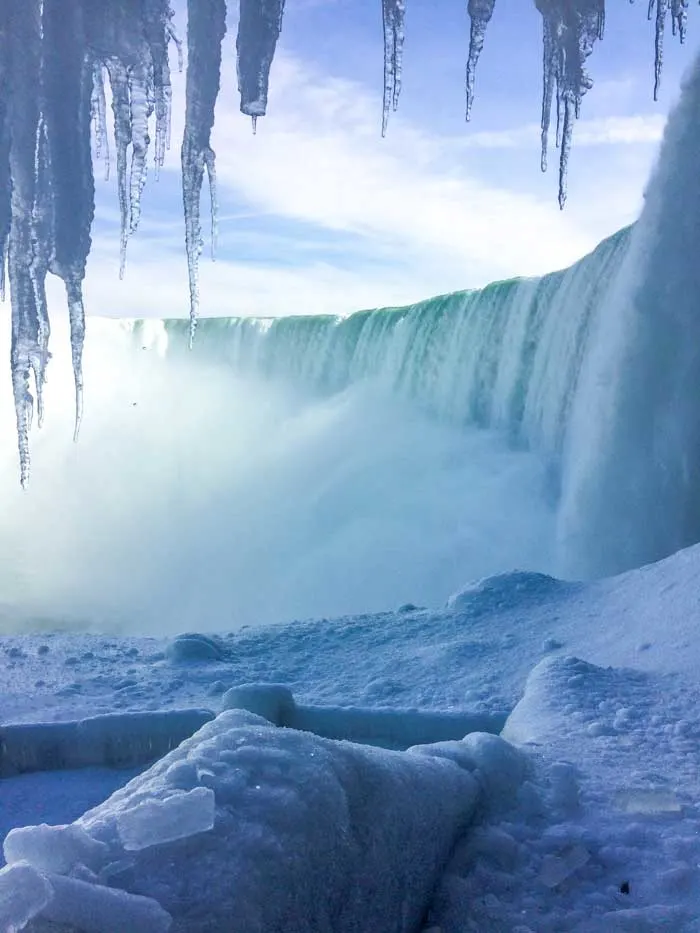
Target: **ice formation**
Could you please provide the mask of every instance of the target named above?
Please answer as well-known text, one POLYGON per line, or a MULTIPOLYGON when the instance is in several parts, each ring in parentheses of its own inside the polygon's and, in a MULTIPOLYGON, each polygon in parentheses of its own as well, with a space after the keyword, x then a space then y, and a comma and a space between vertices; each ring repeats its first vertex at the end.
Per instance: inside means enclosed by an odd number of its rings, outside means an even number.
MULTIPOLYGON (((150 124, 155 117, 154 167, 157 174, 169 145, 171 92, 168 47, 175 38, 170 0, 4 0, 0 16, 0 289, 8 266, 12 302, 12 376, 22 484, 29 475, 29 433, 36 405, 39 424, 43 418, 42 393, 48 361, 50 328, 44 283, 49 270, 63 279, 67 291, 75 381, 76 435, 81 420, 83 379, 81 363, 85 329, 82 289, 94 210, 94 184, 90 132, 94 126, 95 156, 103 156, 108 172, 105 77, 111 88, 121 229, 120 274, 124 273, 128 240, 138 227, 150 145, 150 124)), ((198 261, 202 246, 199 201, 205 168, 209 177, 212 206, 212 250, 217 236, 214 155, 210 142, 221 69, 221 48, 225 30, 226 0, 188 0, 188 74, 185 130, 182 148, 183 194, 190 289, 191 337, 194 333, 198 307, 198 261)), ((583 95, 593 85, 584 65, 604 26, 605 0, 533 0, 543 19, 542 165, 545 169, 552 103, 556 108, 557 142, 560 146, 559 201, 564 206, 574 120, 578 116, 583 95)), ((242 112, 256 120, 266 112, 270 70, 282 24, 285 0, 239 0, 237 67, 242 112)), ((382 133, 386 132, 389 111, 397 107, 401 85, 405 0, 382 0, 384 39, 384 86, 382 133)), ((467 68, 467 118, 473 105, 475 70, 496 0, 469 0, 471 36, 467 68)), ((670 13, 673 31, 684 41, 688 0, 656 0, 655 95, 660 84, 665 26, 670 13)))
POLYGON ((384 86, 382 120, 382 137, 386 134, 390 110, 397 111, 401 88, 402 74, 402 63, 404 39, 405 0, 382 0, 383 14, 384 46, 384 86))
POLYGON ((343 933, 362 929, 408 933, 420 928, 437 883, 458 840, 490 797, 516 794, 526 775, 525 756, 495 735, 469 735, 462 741, 415 747, 406 754, 329 740, 291 729, 278 729, 259 716, 233 709, 222 714, 95 809, 68 826, 15 828, 7 835, 3 849, 11 872, 27 874, 27 892, 21 903, 8 906, 19 918, 39 914, 39 922, 65 923, 86 931, 166 931, 172 919, 172 933, 225 929, 237 933, 293 929, 297 933, 331 929, 343 933), (61 840, 60 859, 51 849, 54 839, 61 840))

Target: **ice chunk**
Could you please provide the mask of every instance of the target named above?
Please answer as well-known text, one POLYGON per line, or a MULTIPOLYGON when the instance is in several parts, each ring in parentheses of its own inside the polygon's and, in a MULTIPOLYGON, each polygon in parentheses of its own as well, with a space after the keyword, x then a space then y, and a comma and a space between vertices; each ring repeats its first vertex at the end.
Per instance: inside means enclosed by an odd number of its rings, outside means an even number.
POLYGON ((11 865, 24 861, 40 871, 66 875, 79 864, 94 870, 100 867, 109 855, 108 846, 94 839, 78 826, 73 824, 69 825, 54 826, 42 825, 12 829, 4 841, 4 855, 7 863, 11 865))
POLYGON ((215 794, 210 788, 197 787, 188 792, 177 792, 164 799, 148 799, 120 813, 117 820, 117 827, 120 838, 126 851, 137 851, 209 831, 213 828, 215 817, 215 794))
POLYGON ((54 895, 40 914, 42 918, 57 924, 64 924, 83 933, 167 933, 173 923, 170 914, 153 898, 130 894, 120 890, 53 874, 49 879, 54 895))
POLYGON ((42 874, 26 863, 19 863, 0 870, 0 932, 7 933, 22 930, 30 920, 39 914, 51 900, 54 895, 53 887, 42 874))

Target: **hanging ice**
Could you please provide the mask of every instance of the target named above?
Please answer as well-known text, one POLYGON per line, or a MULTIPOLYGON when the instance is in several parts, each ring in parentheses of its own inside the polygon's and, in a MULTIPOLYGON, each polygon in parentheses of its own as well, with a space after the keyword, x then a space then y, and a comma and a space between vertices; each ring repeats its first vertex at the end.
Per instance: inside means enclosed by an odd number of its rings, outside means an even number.
POLYGON ((398 106, 402 80, 402 64, 404 40, 405 0, 382 0, 383 10, 384 54, 384 83, 382 125, 382 136, 386 135, 389 114, 391 110, 396 111, 398 106))
MULTIPOLYGON (((62 277, 67 291, 75 382, 77 433, 82 409, 82 354, 85 326, 82 291, 94 209, 94 185, 89 126, 94 125, 96 156, 104 156, 108 168, 104 75, 110 81, 115 134, 118 196, 121 216, 120 271, 124 272, 127 243, 138 227, 153 122, 155 126, 154 164, 157 173, 169 144, 171 92, 168 50, 171 39, 177 43, 170 0, 0 0, 0 293, 9 277, 12 303, 11 367, 22 484, 29 474, 29 432, 36 403, 39 424, 43 415, 42 394, 48 361, 50 332, 44 282, 48 271, 62 277)), ((198 303, 198 261, 201 250, 200 199, 205 168, 209 177, 212 202, 212 245, 216 234, 216 202, 214 160, 210 139, 221 69, 221 43, 225 28, 226 0, 188 0, 188 70, 185 138, 182 147, 183 190, 193 335, 198 303)), ((546 160, 552 106, 556 100, 557 140, 560 145, 559 200, 563 207, 574 123, 584 94, 593 85, 584 67, 596 40, 602 35, 606 0, 533 0, 543 19, 542 168, 546 160)), ((270 70, 281 28, 285 0, 239 0, 237 67, 242 112, 256 120, 266 112, 270 70)), ((384 54, 383 134, 391 108, 396 109, 401 88, 405 0, 382 0, 384 54)), ((674 34, 685 39, 688 0, 649 0, 649 15, 655 14, 655 95, 658 91, 663 61, 663 42, 668 13, 674 34)), ((471 32, 467 72, 467 117, 473 105, 475 70, 496 0, 468 0, 471 32)))
POLYGON ((469 52, 466 73, 466 120, 470 120, 474 97, 475 76, 477 64, 484 45, 486 28, 492 16, 495 5, 495 0, 468 0, 468 13, 471 20, 469 52))
POLYGON ((558 138, 561 147, 559 175, 559 205, 563 208, 567 195, 567 176, 574 120, 578 117, 583 96, 592 86, 592 81, 585 68, 586 61, 591 53, 596 39, 602 38, 605 10, 605 0, 577 0, 573 4, 567 0, 534 0, 543 18, 543 72, 542 137, 542 167, 546 168, 549 123, 554 87, 556 91, 558 138))
POLYGON ((30 390, 30 378, 33 377, 40 419, 42 412, 42 392, 48 358, 49 325, 46 302, 45 281, 50 258, 51 236, 50 212, 51 193, 49 188, 47 130, 40 104, 43 96, 43 68, 41 15, 43 6, 39 0, 5 0, 3 32, 6 45, 4 59, 9 62, 10 72, 7 84, 7 115, 11 142, 9 154, 12 220, 9 237, 8 267, 12 296, 12 331, 11 360, 13 391, 17 425, 21 483, 26 486, 29 469, 29 432, 33 416, 34 400, 30 390))
POLYGON ((214 122, 214 109, 220 86, 221 48, 226 26, 226 0, 188 0, 188 58, 185 129, 181 155, 184 214, 190 297, 190 344, 194 336, 198 312, 199 296, 198 267, 202 246, 200 215, 201 192, 205 167, 208 174, 211 198, 212 254, 215 247, 217 206, 216 202, 215 155, 211 147, 211 133, 214 122))
POLYGON ((237 42, 236 41, 238 82, 241 112, 252 117, 254 128, 256 119, 266 114, 270 70, 281 28, 285 0, 240 0, 240 12, 237 42))
POLYGON ((654 101, 658 100, 663 64, 665 29, 667 15, 670 8, 673 36, 678 35, 681 43, 685 42, 686 32, 688 0, 649 0, 648 15, 650 20, 656 4, 655 35, 654 88, 654 101))

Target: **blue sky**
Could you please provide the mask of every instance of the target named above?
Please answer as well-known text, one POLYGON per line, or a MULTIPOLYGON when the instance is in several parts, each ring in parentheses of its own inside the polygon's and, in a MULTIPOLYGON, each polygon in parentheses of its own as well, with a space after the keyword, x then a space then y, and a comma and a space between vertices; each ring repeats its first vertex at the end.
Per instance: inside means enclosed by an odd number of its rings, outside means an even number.
MULTIPOLYGON (((558 211, 555 153, 546 176, 539 171, 541 21, 532 1, 499 0, 479 66, 476 101, 470 125, 464 123, 464 72, 469 25, 463 0, 408 0, 403 92, 399 112, 392 115, 387 139, 381 140, 382 36, 379 0, 288 0, 281 42, 272 72, 269 108, 254 138, 249 121, 238 112, 234 56, 235 22, 230 22, 214 140, 218 162, 220 226, 218 262, 202 261, 202 313, 211 314, 346 313, 356 308, 401 303, 510 276, 537 274, 568 264, 637 215, 667 114, 677 97, 682 74, 700 47, 700 17, 691 9, 688 41, 682 50, 669 34, 660 102, 653 103, 653 31, 646 19, 646 3, 610 2, 606 37, 589 60, 595 86, 585 99, 575 138, 566 211, 558 211)), ((158 184, 151 179, 144 195, 142 228, 130 243, 126 280, 118 283, 118 233, 115 184, 98 181, 98 211, 86 292, 90 314, 178 316, 188 313, 179 177, 179 142, 182 131, 184 76, 174 75, 173 146, 158 184)), ((184 16, 177 17, 180 34, 185 35, 184 16)))

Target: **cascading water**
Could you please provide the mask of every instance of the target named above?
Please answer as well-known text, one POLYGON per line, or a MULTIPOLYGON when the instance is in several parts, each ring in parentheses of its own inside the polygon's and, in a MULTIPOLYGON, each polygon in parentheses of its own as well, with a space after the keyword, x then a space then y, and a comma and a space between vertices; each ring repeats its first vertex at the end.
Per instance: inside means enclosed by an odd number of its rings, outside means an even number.
POLYGON ((590 575, 607 574, 655 560, 700 540, 700 269, 694 249, 700 235, 700 186, 697 179, 697 152, 700 139, 700 59, 685 82, 681 100, 670 119, 656 167, 647 190, 644 209, 632 235, 629 250, 597 314, 591 351, 583 372, 567 444, 564 492, 559 517, 559 533, 564 566, 590 575))
MULTIPOLYGON (((204 319, 192 352, 186 350, 189 321, 92 322, 92 353, 86 363, 95 392, 77 448, 66 442, 68 410, 59 388, 70 384, 68 359, 57 356, 49 406, 55 406, 47 427, 36 438, 35 483, 22 495, 12 480, 15 463, 8 451, 4 465, 7 492, 1 529, 0 591, 12 606, 22 605, 24 629, 39 617, 138 630, 233 627, 242 623, 393 608, 407 601, 437 606, 464 581, 514 567, 556 571, 555 522, 566 430, 595 315, 628 247, 629 231, 622 231, 573 268, 535 280, 516 280, 430 300, 408 308, 361 312, 348 318, 204 319)), ((3 413, 11 430, 12 408, 3 413)))

